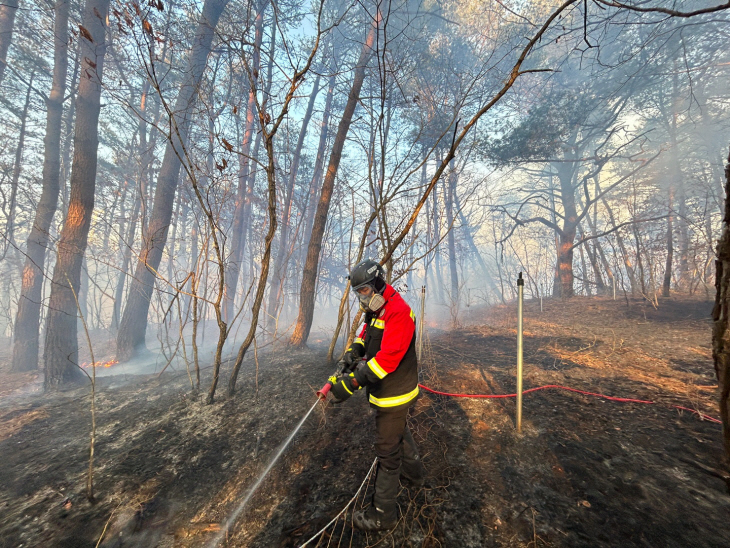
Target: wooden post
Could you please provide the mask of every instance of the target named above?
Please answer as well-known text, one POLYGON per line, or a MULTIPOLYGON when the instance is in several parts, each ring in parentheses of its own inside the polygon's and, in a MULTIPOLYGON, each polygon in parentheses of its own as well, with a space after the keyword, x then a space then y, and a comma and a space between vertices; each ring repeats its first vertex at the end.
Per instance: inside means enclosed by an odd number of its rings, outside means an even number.
POLYGON ((424 284, 421 289, 421 304, 419 324, 418 326, 417 357, 418 361, 420 362, 422 358, 423 334, 424 330, 425 304, 425 300, 426 288, 424 284))

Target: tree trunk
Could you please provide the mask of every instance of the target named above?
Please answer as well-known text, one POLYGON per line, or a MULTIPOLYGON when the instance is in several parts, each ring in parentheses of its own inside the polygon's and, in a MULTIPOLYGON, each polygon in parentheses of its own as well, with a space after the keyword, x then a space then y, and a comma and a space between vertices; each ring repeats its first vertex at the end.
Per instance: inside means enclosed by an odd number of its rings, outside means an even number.
POLYGON ((641 237, 638 230, 638 223, 634 222, 632 225, 636 247, 636 262, 638 270, 638 280, 642 296, 648 299, 643 261, 641 255, 641 248, 642 246, 641 237))
POLYGON ((601 198, 607 212, 611 223, 611 228, 615 230, 614 234, 615 234, 617 243, 621 252, 628 277, 629 277, 630 289, 632 296, 635 295, 637 284, 635 270, 633 266, 624 241, 618 230, 616 230, 616 224, 613 212, 605 198, 601 198))
MULTIPOLYGON (((126 282, 127 274, 131 262, 132 248, 134 244, 138 221, 143 239, 147 232, 146 220, 148 179, 150 175, 150 168, 154 146, 154 141, 148 144, 147 137, 147 108, 150 86, 150 82, 148 78, 144 83, 140 98, 138 129, 139 140, 138 151, 140 160, 132 212, 127 228, 127 234, 124 240, 123 256, 115 291, 115 297, 112 314, 112 326, 118 333, 120 326, 120 320, 124 287, 126 282)), ((158 101, 152 115, 155 125, 159 114, 159 103, 158 101)))
MULTIPOLYGON (((597 240, 595 239, 587 243, 586 250, 596 282, 596 290, 598 295, 606 292, 606 288, 600 268, 599 260, 599 248, 597 240)), ((581 231, 583 234, 583 228, 581 225, 581 231)), ((585 218, 589 219, 590 215, 585 218)))
POLYGON ((317 75, 313 87, 300 131, 292 162, 285 192, 285 202, 282 213, 281 235, 273 271, 269 296, 268 313, 268 325, 272 326, 278 314, 277 312, 281 299, 285 275, 284 277, 281 270, 285 270, 285 259, 288 246, 289 227, 293 200, 293 192, 298 170, 303 145, 307 130, 313 111, 315 102, 319 89, 320 75, 317 75))
POLYGON ((47 102, 47 120, 44 141, 44 153, 41 196, 37 206, 34 222, 28 239, 25 263, 23 268, 22 285, 15 325, 15 334, 12 365, 14 371, 27 371, 36 369, 38 365, 40 313, 43 281, 45 256, 52 220, 57 208, 59 191, 61 126, 68 62, 68 39, 69 0, 57 0, 55 8, 54 33, 54 66, 51 90, 47 102))
POLYGON ((571 298, 574 294, 573 252, 574 250, 573 246, 575 239, 576 229, 574 226, 570 232, 560 231, 559 239, 557 277, 559 284, 559 292, 558 296, 562 298, 571 298))
POLYGON ((719 385, 719 407, 723 428, 723 442, 727 459, 730 460, 730 297, 730 200, 726 197, 730 196, 730 156, 725 169, 726 184, 725 189, 725 209, 723 221, 722 234, 717 246, 716 275, 716 290, 715 305, 713 311, 713 332, 712 337, 714 366, 719 385))
POLYGON ((133 205, 132 212, 127 227, 126 236, 124 239, 124 244, 122 262, 115 290, 115 295, 112 316, 112 327, 118 330, 124 288, 127 275, 127 271, 130 265, 132 252, 139 215, 141 207, 141 193, 137 187, 133 205))
POLYGON ((679 248, 679 286, 685 285, 691 288, 689 268, 689 243, 690 238, 687 220, 687 202, 685 178, 682 172, 682 167, 679 161, 678 121, 682 107, 683 98, 680 92, 679 78, 680 70, 679 64, 675 59, 672 83, 671 119, 669 123, 670 144, 671 144, 670 158, 672 170, 671 176, 672 182, 672 192, 677 203, 678 216, 677 221, 678 226, 679 248))
POLYGON ((380 19, 379 11, 366 39, 356 67, 352 86, 335 138, 322 188, 309 243, 300 292, 300 302, 299 313, 290 342, 292 346, 300 347, 305 345, 311 329, 314 310, 315 288, 321 247, 331 198, 344 144, 359 97, 365 74, 365 69, 368 61, 373 52, 373 46, 380 19))
POLYGON ((481 269, 483 274, 485 283, 490 286, 501 301, 505 301, 501 289, 497 285, 492 274, 488 268, 486 263, 475 243, 471 231, 471 227, 469 222, 462 210, 458 194, 455 194, 454 200, 460 220, 464 229, 465 240, 481 269))
POLYGON ((311 238, 312 228, 315 216, 314 204, 317 199, 317 190, 320 186, 326 150, 327 141, 328 137, 329 121, 331 114, 335 84, 336 84, 334 72, 329 78, 328 89, 324 108, 317 154, 314 165, 312 179, 310 185, 310 191, 307 200, 305 210, 303 213, 306 219, 305 224, 305 229, 302 235, 302 241, 309 241, 311 238))
POLYGON ((434 187, 432 194, 433 196, 433 209, 432 214, 433 236, 431 246, 433 249, 433 259, 434 275, 436 282, 436 292, 437 302, 441 304, 445 303, 442 271, 441 264, 441 257, 439 251, 439 243, 441 239, 440 230, 440 225, 438 211, 438 187, 434 187))
MULTIPOLYGON (((276 189, 274 155, 273 135, 267 135, 265 144, 268 160, 266 171, 267 177, 268 201, 268 220, 269 224, 264 243, 264 252, 261 263, 261 270, 251 313, 251 322, 247 335, 238 352, 228 386, 228 394, 230 398, 234 395, 237 380, 243 360, 248 349, 254 340, 258 323, 260 309, 262 304, 270 266, 271 245, 275 234, 277 225, 276 206, 276 189)), ((209 392, 207 400, 209 404, 213 402, 218 375, 218 366, 214 374, 214 381, 209 392)))
POLYGON ((126 361, 145 348, 145 337, 147 325, 147 317, 155 279, 155 273, 159 267, 167 239, 181 163, 187 147, 190 118, 212 43, 215 28, 228 0, 205 0, 188 63, 187 78, 181 85, 173 112, 172 130, 168 140, 158 178, 150 221, 128 296, 117 339, 117 360, 126 361))
MULTIPOLYGON (((591 220, 590 216, 586 216, 592 236, 594 237, 593 242, 593 249, 594 255, 601 259, 601 264, 609 277, 613 280, 614 273, 606 257, 598 238, 595 238, 597 232, 595 220, 591 220)), ((606 289, 605 284, 603 289, 606 289)))
POLYGON ((12 40, 14 22, 18 7, 18 0, 4 0, 0 5, 0 85, 4 78, 5 71, 7 64, 7 53, 12 40))
POLYGON ((667 223, 667 254, 662 289, 662 297, 670 297, 670 289, 672 274, 672 265, 674 252, 673 237, 673 205, 674 189, 670 187, 667 223))
POLYGON ((49 388, 84 377, 78 368, 77 311, 75 294, 78 295, 83 257, 85 252, 94 204, 98 145, 98 126, 104 57, 106 51, 105 24, 110 0, 87 0, 82 17, 82 23, 92 40, 80 36, 80 43, 82 63, 78 94, 76 100, 76 120, 74 140, 74 155, 71 178, 69 208, 59 240, 57 258, 52 280, 44 348, 45 387, 49 388))
MULTIPOLYGON (((180 217, 180 212, 182 197, 182 193, 177 193, 175 211, 172 220, 172 232, 168 247, 168 259, 167 278, 170 283, 175 284, 174 277, 174 266, 176 254, 175 249, 177 239, 178 225, 180 217)), ((170 297, 174 299, 174 294, 170 297)))
POLYGON ((243 256, 243 250, 246 237, 246 227, 247 214, 251 193, 251 146, 253 138, 256 115, 256 88, 260 66, 260 50, 263 37, 263 23, 266 4, 258 10, 254 24, 255 32, 253 61, 251 67, 253 74, 251 78, 253 85, 249 84, 249 89, 246 112, 245 127, 239 158, 238 185, 232 226, 231 245, 230 253, 225 275, 224 320, 230 324, 235 314, 234 305, 243 256))
POLYGON ((559 231, 558 246, 558 258, 557 273, 561 298, 572 298, 574 293, 573 253, 578 221, 573 183, 575 167, 570 161, 558 165, 558 175, 560 183, 560 194, 564 215, 563 229, 559 231))
POLYGON ((63 123, 63 129, 62 134, 65 138, 62 145, 59 181, 60 198, 60 202, 62 217, 65 218, 68 208, 68 182, 70 178, 71 166, 71 148, 75 116, 76 112, 76 102, 75 97, 78 90, 78 82, 80 63, 80 48, 76 47, 73 66, 71 74, 71 80, 69 86, 69 94, 70 102, 63 123))
POLYGON ((23 158, 23 153, 26 134, 28 109, 29 108, 33 81, 35 74, 31 73, 28 87, 21 115, 21 122, 11 182, 11 188, 6 226, 6 245, 10 246, 14 246, 14 237, 15 213, 17 198, 17 194, 23 158))
MULTIPOLYGON (((579 249, 583 281, 582 285, 585 292, 588 297, 592 296, 592 291, 590 287, 590 282, 588 276, 588 272, 586 263, 585 259, 585 255, 584 246, 580 244, 579 249)), ((581 239, 585 238, 581 229, 581 239)))
POLYGON ((447 179, 447 190, 445 204, 448 231, 447 238, 449 257, 449 261, 451 288, 452 319, 454 324, 456 324, 459 305, 459 287, 454 230, 454 220, 453 207, 456 190, 457 176, 455 168, 455 162, 453 159, 451 163, 452 170, 447 179))

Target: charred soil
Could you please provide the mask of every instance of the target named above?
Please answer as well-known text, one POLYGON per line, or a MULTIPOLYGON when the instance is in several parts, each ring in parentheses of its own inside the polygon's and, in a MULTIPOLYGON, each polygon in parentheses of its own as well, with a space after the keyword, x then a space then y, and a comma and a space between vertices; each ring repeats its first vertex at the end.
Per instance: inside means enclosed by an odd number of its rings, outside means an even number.
MULTIPOLYGON (((351 529, 352 507, 309 546, 553 547, 723 547, 730 546, 727 524, 730 502, 720 426, 674 404, 716 417, 716 381, 712 365, 710 303, 683 296, 651 303, 594 298, 563 301, 527 302, 525 308, 525 389, 550 384, 656 403, 621 403, 554 388, 525 395, 522 434, 515 432, 515 399, 467 399, 422 393, 409 420, 427 469, 427 485, 417 491, 404 487, 399 495, 400 521, 393 531, 368 536, 351 529)), ((97 435, 94 479, 96 500, 88 503, 84 491, 88 460, 90 421, 88 388, 18 397, 16 388, 32 381, 32 377, 1 372, 4 389, 0 401, 0 547, 202 547, 223 532, 223 547, 299 547, 337 515, 357 492, 373 462, 373 416, 360 393, 341 406, 318 406, 228 532, 219 530, 280 445, 315 400, 314 394, 331 371, 321 351, 266 350, 244 365, 236 396, 205 405, 205 394, 191 391, 186 371, 167 370, 162 376, 104 377, 97 386, 97 435)), ((515 307, 468 310, 462 327, 435 335, 435 324, 428 329, 422 369, 422 384, 441 391, 470 394, 507 394, 515 390, 515 307)), ((353 507, 368 503, 367 483, 353 507)))

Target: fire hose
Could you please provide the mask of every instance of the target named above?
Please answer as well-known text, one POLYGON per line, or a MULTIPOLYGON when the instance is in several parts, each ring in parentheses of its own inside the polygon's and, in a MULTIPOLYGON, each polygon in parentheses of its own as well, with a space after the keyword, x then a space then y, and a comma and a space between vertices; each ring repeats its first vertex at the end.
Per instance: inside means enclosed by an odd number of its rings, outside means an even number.
MULTIPOLYGON (((655 401, 611 396, 599 393, 581 390, 566 386, 554 384, 550 384, 532 388, 522 391, 522 395, 548 389, 556 389, 568 391, 588 396, 597 397, 610 401, 625 403, 652 404, 658 404, 655 401)), ((448 397, 467 398, 490 399, 516 398, 518 393, 502 394, 466 394, 445 392, 436 390, 419 383, 419 388, 431 393, 448 397)), ((721 420, 691 408, 674 404, 669 404, 669 407, 690 412, 698 416, 702 419, 718 424, 722 424, 721 420)), ((328 380, 325 384, 316 394, 319 399, 324 401, 332 387, 333 383, 328 380)), ((338 362, 338 369, 335 373, 334 377, 342 375, 344 369, 344 362, 338 362)))
MULTIPOLYGON (((658 404, 654 401, 610 396, 599 393, 585 391, 570 387, 552 384, 550 385, 545 385, 525 390, 521 393, 526 394, 548 389, 560 389, 589 396, 598 397, 610 401, 626 403, 653 404, 658 404)), ((513 398, 517 397, 517 393, 505 394, 469 394, 451 393, 438 391, 419 383, 420 388, 434 394, 450 397, 471 398, 497 399, 502 398, 513 398)), ((702 413, 697 410, 682 406, 669 404, 670 407, 690 412, 696 414, 702 419, 715 423, 722 424, 722 421, 714 417, 702 413)))

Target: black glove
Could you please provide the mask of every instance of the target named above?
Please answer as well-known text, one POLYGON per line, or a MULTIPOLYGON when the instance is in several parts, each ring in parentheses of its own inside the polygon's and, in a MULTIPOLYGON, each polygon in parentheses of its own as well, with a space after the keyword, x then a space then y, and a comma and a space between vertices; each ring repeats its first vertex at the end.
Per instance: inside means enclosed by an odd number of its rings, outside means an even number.
POLYGON ((335 398, 333 403, 341 403, 348 399, 353 393, 362 387, 357 382, 353 373, 349 373, 351 374, 341 377, 332 376, 329 380, 332 384, 331 392, 335 398))
POLYGON ((355 342, 348 349, 343 356, 343 360, 345 364, 345 371, 350 372, 354 370, 364 355, 364 345, 360 342, 355 342))

